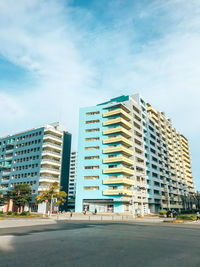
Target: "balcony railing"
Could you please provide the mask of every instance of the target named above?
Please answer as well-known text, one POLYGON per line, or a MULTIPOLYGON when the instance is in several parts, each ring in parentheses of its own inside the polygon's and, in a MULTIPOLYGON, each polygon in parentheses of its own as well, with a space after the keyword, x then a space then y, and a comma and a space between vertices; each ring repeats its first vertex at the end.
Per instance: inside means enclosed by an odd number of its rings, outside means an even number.
POLYGON ((44 141, 48 139, 54 140, 59 143, 62 143, 62 137, 58 137, 54 135, 50 134, 45 134, 43 138, 44 141))
POLYGON ((60 170, 58 169, 47 167, 43 167, 39 170, 42 172, 45 172, 48 171, 46 172, 51 171, 58 173, 60 173, 60 170))
POLYGON ((103 170, 103 173, 107 174, 118 173, 124 173, 128 175, 132 175, 130 176, 134 175, 134 170, 121 166, 122 167, 107 168, 103 170))
POLYGON ((121 116, 129 121, 130 121, 132 117, 127 112, 120 108, 116 109, 114 109, 103 114, 103 117, 108 117, 119 114, 121 116))
POLYGON ((130 123, 123 119, 119 117, 117 118, 109 119, 103 122, 104 127, 105 126, 115 124, 119 124, 123 126, 123 127, 127 129, 131 129, 132 127, 131 123, 130 123))
POLYGON ((132 133, 124 128, 120 126, 111 128, 108 129, 103 131, 103 134, 106 135, 112 134, 115 133, 120 133, 124 136, 129 138, 132 137, 132 133))
POLYGON ((53 155, 61 156, 60 152, 50 151, 52 150, 46 150, 46 149, 42 151, 42 154, 49 153, 53 155))
POLYGON ((133 160, 130 159, 123 156, 117 156, 115 157, 111 157, 105 158, 103 159, 103 163, 108 163, 119 162, 123 162, 130 165, 133 165, 133 160))
POLYGON ((44 181, 49 182, 47 181, 54 182, 59 182, 59 178, 47 176, 40 176, 39 180, 40 182, 44 181))
POLYGON ((131 140, 125 139, 127 138, 120 136, 116 136, 118 137, 110 137, 103 140, 103 144, 116 143, 121 143, 129 147, 133 146, 133 142, 131 140))
POLYGON ((56 166, 60 167, 61 163, 57 161, 53 160, 48 160, 44 159, 46 160, 43 159, 41 162, 41 165, 45 165, 56 166))
POLYGON ((131 156, 133 155, 133 151, 127 148, 122 145, 114 147, 110 147, 103 149, 103 153, 108 154, 106 153, 121 152, 127 155, 131 156))
POLYGON ((133 185, 134 183, 135 182, 131 179, 123 178, 111 178, 109 179, 104 179, 103 182, 104 185, 115 184, 122 184, 133 185))
POLYGON ((103 195, 111 195, 126 196, 131 196, 133 195, 133 191, 129 190, 121 189, 111 189, 107 190, 103 190, 103 195))
POLYGON ((52 146, 58 148, 59 148, 60 151, 62 149, 61 145, 58 145, 54 143, 50 142, 45 142, 44 141, 43 146, 52 146))

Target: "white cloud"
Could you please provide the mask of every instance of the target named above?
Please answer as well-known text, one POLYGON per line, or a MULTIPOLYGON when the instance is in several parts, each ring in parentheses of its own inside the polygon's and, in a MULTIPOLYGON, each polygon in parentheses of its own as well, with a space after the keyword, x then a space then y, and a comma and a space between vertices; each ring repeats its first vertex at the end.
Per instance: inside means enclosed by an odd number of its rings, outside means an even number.
MULTIPOLYGON (((200 37, 199 33, 200 23, 200 2, 192 0, 186 2, 181 0, 162 1, 153 1, 144 6, 141 1, 127 2, 126 6, 123 1, 102 1, 102 6, 106 5, 104 9, 105 22, 103 15, 97 14, 88 9, 74 8, 64 1, 52 0, 18 0, 1 0, 0 5, 0 54, 15 64, 24 68, 32 74, 36 83, 27 89, 23 84, 23 94, 20 90, 12 95, 4 93, 0 95, 2 104, 0 111, 4 113, 0 117, 0 124, 6 126, 1 129, 1 135, 14 130, 20 130, 60 119, 75 136, 77 136, 78 114, 78 107, 92 105, 120 94, 142 93, 143 97, 159 109, 165 110, 167 115, 171 117, 176 127, 188 137, 192 145, 192 151, 196 158, 200 148, 196 141, 200 131, 200 124, 196 117, 199 113, 200 55, 200 37)), ((199 171, 197 159, 194 161, 197 176, 199 171)), ((19 89, 21 85, 15 86, 19 89)))
POLYGON ((25 108, 23 107, 21 102, 17 102, 15 98, 4 93, 0 93, 0 121, 5 123, 9 121, 8 120, 13 122, 17 119, 21 118, 24 116, 24 112, 25 108))

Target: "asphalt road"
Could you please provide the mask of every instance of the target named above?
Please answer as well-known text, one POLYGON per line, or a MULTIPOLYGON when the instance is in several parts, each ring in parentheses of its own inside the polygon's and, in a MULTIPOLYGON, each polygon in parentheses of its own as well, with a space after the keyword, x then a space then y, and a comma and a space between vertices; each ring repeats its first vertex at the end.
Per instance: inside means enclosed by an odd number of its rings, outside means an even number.
POLYGON ((171 267, 181 267, 200 266, 200 227, 184 226, 169 226, 160 224, 134 223, 118 223, 78 222, 62 222, 55 225, 34 226, 0 229, 0 267, 10 266, 17 267, 63 266, 78 267, 105 267, 109 266, 118 267, 160 267, 164 266, 171 267))

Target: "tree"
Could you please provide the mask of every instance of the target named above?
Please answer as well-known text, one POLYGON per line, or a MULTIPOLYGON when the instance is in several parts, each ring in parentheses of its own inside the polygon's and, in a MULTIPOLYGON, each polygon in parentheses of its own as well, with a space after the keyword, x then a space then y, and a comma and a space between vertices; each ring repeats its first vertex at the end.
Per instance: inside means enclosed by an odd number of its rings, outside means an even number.
POLYGON ((23 207, 24 210, 24 206, 29 204, 32 199, 31 190, 30 186, 27 184, 18 184, 20 185, 15 185, 13 189, 9 191, 8 192, 7 194, 8 198, 13 200, 14 206, 15 204, 18 208, 23 207))
POLYGON ((65 201, 66 203, 66 199, 67 195, 66 192, 62 191, 60 191, 60 187, 61 188, 57 182, 54 182, 50 187, 48 190, 44 191, 36 197, 36 203, 39 204, 44 202, 48 202, 49 204, 48 209, 49 207, 50 211, 51 214, 52 204, 53 199, 56 199, 56 203, 55 204, 59 206, 60 205, 64 205, 65 201))

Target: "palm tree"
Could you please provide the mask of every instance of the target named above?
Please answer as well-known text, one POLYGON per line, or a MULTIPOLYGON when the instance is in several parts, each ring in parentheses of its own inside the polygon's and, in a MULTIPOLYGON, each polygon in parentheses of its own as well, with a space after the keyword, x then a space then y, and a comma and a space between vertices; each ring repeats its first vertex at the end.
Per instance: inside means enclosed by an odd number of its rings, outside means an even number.
POLYGON ((36 197, 36 203, 38 204, 46 202, 48 202, 48 210, 50 213, 51 215, 52 211, 52 208, 53 200, 55 200, 55 203, 58 207, 61 203, 62 206, 66 202, 66 198, 67 196, 66 192, 62 191, 60 191, 60 187, 58 183, 56 182, 54 182, 50 187, 48 190, 44 191, 36 197))

